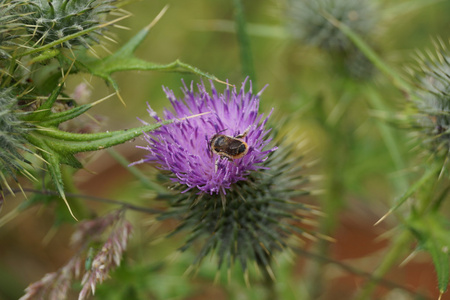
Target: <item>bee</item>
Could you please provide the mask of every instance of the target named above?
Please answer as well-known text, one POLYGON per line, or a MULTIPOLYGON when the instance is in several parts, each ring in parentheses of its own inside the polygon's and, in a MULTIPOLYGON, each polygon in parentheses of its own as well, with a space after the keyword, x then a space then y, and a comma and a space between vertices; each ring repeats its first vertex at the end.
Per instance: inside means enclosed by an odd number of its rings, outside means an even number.
POLYGON ((238 135, 234 137, 229 136, 218 133, 214 135, 211 139, 209 144, 211 155, 215 153, 221 157, 226 157, 230 161, 241 158, 248 153, 249 147, 247 143, 242 139, 247 135, 248 131, 247 130, 242 134, 238 135))

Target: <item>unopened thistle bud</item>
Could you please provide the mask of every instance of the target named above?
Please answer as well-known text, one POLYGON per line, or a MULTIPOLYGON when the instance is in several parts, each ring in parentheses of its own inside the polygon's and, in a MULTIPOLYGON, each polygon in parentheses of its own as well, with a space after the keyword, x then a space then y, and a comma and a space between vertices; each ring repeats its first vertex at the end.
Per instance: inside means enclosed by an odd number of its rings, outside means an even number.
POLYGON ((420 137, 426 146, 432 153, 441 158, 448 159, 450 148, 450 54, 448 49, 443 45, 436 46, 436 56, 431 55, 427 57, 424 55, 419 55, 419 69, 414 72, 415 81, 417 88, 415 92, 414 103, 417 110, 417 115, 415 115, 415 124, 414 128, 418 128, 420 133, 420 137))
POLYGON ((376 6, 372 0, 289 0, 287 11, 289 21, 288 25, 294 37, 304 44, 322 49, 336 56, 337 55, 343 59, 345 66, 351 75, 358 77, 365 77, 371 73, 372 68, 370 63, 360 51, 355 47, 350 39, 338 28, 330 22, 329 18, 333 18, 349 27, 351 30, 371 43, 370 39, 374 32, 375 27, 378 21, 378 11, 376 6))
MULTIPOLYGON (((246 81, 239 90, 227 88, 220 94, 213 85, 209 94, 203 84, 199 85, 197 94, 192 87, 184 87, 184 98, 175 98, 173 91, 165 90, 175 112, 164 111, 164 119, 180 119, 197 114, 210 112, 204 115, 179 121, 144 135, 149 146, 140 147, 149 151, 149 155, 139 162, 151 162, 166 173, 175 185, 176 194, 169 201, 170 208, 160 218, 168 218, 173 217, 182 220, 175 232, 189 232, 186 244, 179 250, 183 251, 194 243, 200 243, 202 247, 194 264, 198 265, 206 255, 216 253, 219 266, 230 268, 233 263, 238 262, 245 271, 250 263, 255 263, 263 270, 270 268, 272 256, 288 248, 289 240, 304 229, 297 226, 304 220, 301 215, 311 214, 310 208, 296 201, 296 197, 309 193, 298 189, 307 179, 299 173, 302 166, 300 154, 294 154, 291 146, 281 145, 276 147, 267 127, 268 119, 258 112, 260 93, 253 94, 251 88, 246 92, 246 81)), ((150 115, 158 121, 162 121, 153 110, 149 109, 150 115)))
MULTIPOLYGON (((96 0, 17 0, 18 4, 18 13, 20 16, 20 21, 24 23, 35 44, 40 45, 48 44, 95 27, 105 23, 105 15, 116 8, 110 4, 115 0, 108 0, 104 1, 96 0)), ((61 43, 64 47, 71 48, 78 45, 88 46, 93 42, 97 42, 102 33, 102 28, 96 28, 91 32, 72 38, 61 43)))

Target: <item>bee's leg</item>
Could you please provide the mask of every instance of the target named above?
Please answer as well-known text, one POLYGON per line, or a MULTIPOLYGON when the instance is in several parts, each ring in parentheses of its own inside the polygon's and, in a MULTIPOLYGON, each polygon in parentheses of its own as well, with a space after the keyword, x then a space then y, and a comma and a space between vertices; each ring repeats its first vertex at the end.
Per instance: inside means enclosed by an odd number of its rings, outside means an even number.
POLYGON ((220 157, 218 157, 215 161, 215 173, 217 173, 218 168, 218 164, 220 157))
POLYGON ((248 133, 249 132, 249 128, 247 128, 243 133, 236 136, 235 138, 240 139, 244 138, 248 133))
POLYGON ((237 168, 237 164, 235 160, 231 158, 228 158, 229 163, 230 162, 234 162, 233 163, 237 168))

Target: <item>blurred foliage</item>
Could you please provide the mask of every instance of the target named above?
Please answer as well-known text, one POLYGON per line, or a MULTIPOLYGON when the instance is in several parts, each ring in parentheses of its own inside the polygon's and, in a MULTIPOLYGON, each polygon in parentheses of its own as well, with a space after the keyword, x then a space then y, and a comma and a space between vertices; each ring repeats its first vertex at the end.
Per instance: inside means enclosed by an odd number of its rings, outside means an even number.
MULTIPOLYGON (((136 229, 125 260, 108 281, 97 287, 96 299, 436 299, 443 292, 442 299, 450 299, 446 293, 448 277, 448 220, 450 213, 447 199, 448 173, 442 170, 442 162, 431 159, 407 120, 417 112, 411 105, 411 96, 377 66, 369 77, 357 78, 346 72, 347 65, 334 54, 304 43, 291 35, 288 14, 290 1, 263 0, 242 1, 257 84, 254 92, 268 84, 261 101, 261 111, 267 112, 275 106, 275 117, 291 119, 286 131, 309 142, 311 160, 319 160, 311 172, 322 180, 314 184, 318 196, 307 200, 321 208, 326 215, 318 220, 320 232, 336 239, 335 243, 320 241, 301 246, 318 256, 281 256, 275 269, 276 282, 269 283, 255 270, 251 271, 252 282, 247 286, 239 266, 217 277, 216 262, 206 260, 195 276, 183 276, 200 249, 194 247, 174 258, 173 254, 183 242, 182 238, 165 239, 166 234, 178 226, 176 221, 157 222, 152 214, 133 212, 126 213, 136 229), (371 226, 390 211, 391 213, 377 226, 371 226)), ((117 44, 109 41, 107 48, 114 53, 148 24, 168 2, 170 8, 134 53, 137 59, 156 61, 163 65, 179 60, 231 83, 241 82, 243 78, 239 43, 234 25, 235 11, 233 1, 139 1, 130 3, 124 8, 134 15, 118 23, 130 30, 112 29, 117 44)), ((22 202, 20 194, 5 199, 0 217, 0 300, 18 299, 29 283, 62 266, 74 253, 67 246, 73 229, 67 223, 70 217, 55 195, 34 194, 22 202), (36 201, 54 209, 27 209, 36 201)), ((383 64, 413 87, 405 69, 417 65, 413 53, 434 48, 432 37, 441 37, 447 45, 448 36, 450 1, 403 0, 399 1, 379 0, 376 27, 369 45, 383 64)), ((104 152, 82 156, 88 170, 94 172, 63 170, 66 178, 74 178, 75 185, 65 183, 66 191, 86 213, 102 215, 117 205, 100 203, 76 195, 83 194, 110 199, 119 199, 129 204, 155 208, 165 207, 160 201, 152 200, 161 192, 146 187, 104 152)), ((181 78, 187 82, 201 80, 197 75, 128 71, 107 74, 119 88, 126 107, 115 97, 105 106, 92 107, 89 114, 107 117, 101 129, 110 131, 140 126, 139 118, 146 121, 150 119, 144 108, 147 101, 158 112, 167 105, 162 85, 177 91, 181 78)), ((101 79, 80 74, 67 78, 65 89, 71 92, 80 82, 87 81, 92 87, 91 99, 101 99, 115 90, 101 79)), ((117 148, 131 162, 144 154, 134 146, 144 144, 140 138, 117 148)), ((158 176, 153 169, 144 167, 141 175, 154 180, 158 176)), ((108 55, 104 49, 93 46, 103 58, 108 55)))

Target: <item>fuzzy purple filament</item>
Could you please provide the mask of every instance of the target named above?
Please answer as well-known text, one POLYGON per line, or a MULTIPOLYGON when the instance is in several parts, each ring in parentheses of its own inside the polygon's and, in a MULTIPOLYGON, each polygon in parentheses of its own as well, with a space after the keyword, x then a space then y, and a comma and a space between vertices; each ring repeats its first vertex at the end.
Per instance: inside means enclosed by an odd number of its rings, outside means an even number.
MULTIPOLYGON (((172 180, 185 186, 184 192, 194 189, 199 193, 217 194, 221 193, 226 194, 226 190, 239 181, 246 180, 249 174, 263 168, 262 164, 267 158, 269 153, 276 150, 277 147, 266 149, 271 139, 267 136, 271 129, 265 129, 268 118, 258 113, 260 95, 262 91, 256 94, 252 93, 251 81, 249 91, 245 91, 247 79, 239 91, 227 87, 223 94, 219 94, 211 82, 211 93, 207 92, 203 83, 197 85, 198 93, 194 91, 193 83, 189 88, 183 83, 184 98, 176 98, 173 92, 165 87, 164 90, 173 107, 174 112, 164 109, 164 119, 178 119, 179 121, 163 126, 152 132, 144 133, 144 139, 148 142, 148 146, 140 147, 150 152, 144 159, 136 163, 150 162, 155 164, 162 170, 170 171, 173 175, 172 180), (245 132, 248 134, 242 139, 249 145, 248 153, 240 159, 230 160, 212 153, 209 144, 212 137, 217 133, 234 137, 245 132), (181 120, 182 118, 208 112, 209 113, 196 117, 181 120)), ((148 112, 158 123, 163 120, 149 107, 148 112)))

